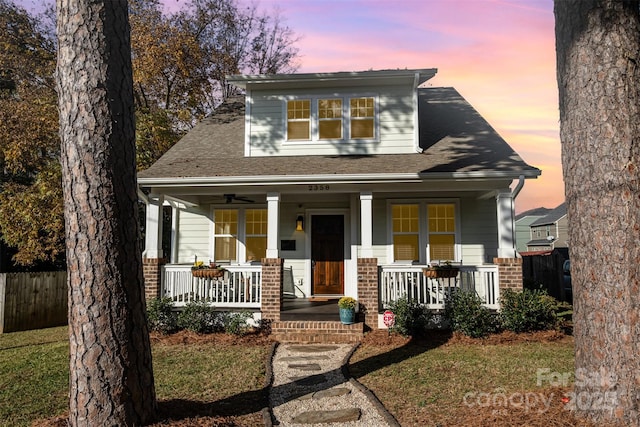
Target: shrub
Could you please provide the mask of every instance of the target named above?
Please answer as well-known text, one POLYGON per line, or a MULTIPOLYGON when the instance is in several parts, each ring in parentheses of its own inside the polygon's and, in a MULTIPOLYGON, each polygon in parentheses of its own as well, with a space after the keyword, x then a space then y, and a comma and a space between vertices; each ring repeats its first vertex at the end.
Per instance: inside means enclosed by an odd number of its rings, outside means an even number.
POLYGON ((253 318, 253 314, 249 311, 243 310, 243 311, 234 313, 230 313, 225 316, 223 322, 225 332, 230 334, 239 335, 244 335, 251 327, 247 322, 248 320, 253 318))
POLYGON ((546 291, 540 289, 536 290, 524 289, 521 293, 506 288, 502 293, 500 300, 501 304, 501 322, 504 328, 517 333, 523 332, 552 329, 558 325, 558 320, 556 315, 559 305, 557 301, 546 293, 546 291))
POLYGON ((147 315, 148 325, 150 330, 160 332, 164 334, 169 334, 174 332, 178 329, 177 320, 177 314, 173 309, 173 302, 171 298, 167 297, 155 298, 150 300, 147 305, 147 315))
POLYGON ((395 323, 391 330, 396 331, 405 336, 417 336, 425 333, 430 317, 430 313, 427 308, 420 305, 415 299, 409 300, 405 297, 402 297, 390 304, 390 309, 395 315, 395 323))
POLYGON ((483 337, 498 330, 499 326, 495 314, 490 310, 482 305, 482 299, 474 292, 459 290, 454 290, 447 297, 445 301, 445 310, 444 315, 450 324, 451 329, 474 338, 483 337))
POLYGON ((189 302, 178 316, 177 324, 180 328, 199 333, 210 333, 220 329, 221 325, 220 324, 219 314, 215 312, 213 307, 209 305, 206 301, 198 301, 196 302, 189 302))

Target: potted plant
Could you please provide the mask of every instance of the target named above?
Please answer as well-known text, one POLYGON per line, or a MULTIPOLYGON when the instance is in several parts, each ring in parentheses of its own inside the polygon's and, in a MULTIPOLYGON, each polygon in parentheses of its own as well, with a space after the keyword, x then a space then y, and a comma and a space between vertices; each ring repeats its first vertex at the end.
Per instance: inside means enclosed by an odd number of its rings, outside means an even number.
POLYGON ((338 303, 340 316, 340 319, 343 324, 351 324, 355 323, 355 309, 357 305, 357 302, 354 298, 345 296, 339 299, 338 303))
POLYGON ((433 265, 423 269, 423 273, 426 277, 431 278, 453 278, 457 276, 459 272, 459 268, 457 266, 453 266, 450 261, 445 261, 444 264, 433 265))

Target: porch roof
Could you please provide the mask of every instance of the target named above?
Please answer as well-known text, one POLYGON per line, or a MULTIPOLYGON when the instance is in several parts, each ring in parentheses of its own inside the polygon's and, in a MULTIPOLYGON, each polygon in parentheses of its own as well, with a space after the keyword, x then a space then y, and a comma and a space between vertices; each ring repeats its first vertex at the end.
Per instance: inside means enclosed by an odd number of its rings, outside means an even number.
POLYGON ((375 155, 299 156, 244 157, 245 122, 244 99, 236 98, 227 100, 210 116, 203 120, 149 168, 138 174, 140 184, 144 186, 171 184, 175 185, 214 182, 228 182, 249 183, 267 180, 303 183, 329 179, 354 182, 395 182, 436 179, 512 179, 522 175, 531 179, 540 175, 540 170, 527 164, 463 97, 454 88, 419 88, 420 143, 423 153, 375 155))

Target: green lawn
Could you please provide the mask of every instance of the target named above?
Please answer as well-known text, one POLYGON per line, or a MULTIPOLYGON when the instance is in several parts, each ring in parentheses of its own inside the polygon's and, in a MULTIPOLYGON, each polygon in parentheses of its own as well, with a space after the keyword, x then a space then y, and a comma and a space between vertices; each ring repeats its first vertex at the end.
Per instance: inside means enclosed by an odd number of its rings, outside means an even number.
MULTIPOLYGON (((552 389, 546 380, 538 387, 538 369, 546 369, 554 373, 574 373, 573 342, 571 336, 555 342, 521 342, 494 344, 471 343, 467 341, 447 343, 420 342, 388 347, 362 346, 351 360, 351 374, 375 393, 385 406, 403 426, 463 426, 469 423, 464 419, 473 419, 480 425, 480 419, 475 417, 481 409, 496 412, 492 416, 499 416, 501 411, 511 412, 514 405, 501 405, 501 400, 493 407, 484 400, 503 393, 507 398, 527 393, 555 393, 554 402, 561 418, 565 417, 568 425, 574 425, 574 420, 567 418, 569 413, 561 409, 561 391, 552 389)), ((497 418, 487 425, 518 425, 497 418)))
MULTIPOLYGON (((268 344, 234 344, 203 342, 194 344, 153 344, 154 372, 157 396, 160 402, 159 408, 163 417, 179 409, 182 417, 206 415, 223 417, 233 415, 234 422, 249 425, 260 418, 260 410, 265 403, 260 400, 265 376, 265 361, 269 348, 268 344), (216 401, 219 405, 206 405, 216 401)), ((29 426, 35 420, 65 414, 68 403, 68 352, 67 327, 4 334, 0 335, 0 427, 29 426)))
POLYGON ((68 381, 68 344, 66 326, 33 331, 9 333, 0 335, 0 426, 21 426, 28 425, 35 419, 62 413, 67 405, 68 381))
MULTIPOLYGON (((552 372, 573 372, 573 345, 570 337, 556 342, 522 342, 492 345, 461 342, 421 342, 404 345, 361 345, 352 358, 350 368, 352 375, 372 390, 403 426, 465 425, 452 422, 465 416, 475 409, 463 404, 465 394, 500 390, 505 393, 542 390, 536 385, 537 370, 547 368, 552 372)), ((254 425, 260 421, 259 411, 264 403, 261 391, 264 381, 266 356, 269 350, 268 342, 255 343, 199 342, 188 344, 154 343, 153 348, 155 382, 161 413, 165 419, 176 407, 184 411, 180 417, 201 416, 229 417, 237 425, 254 425)), ((68 356, 67 329, 63 327, 0 335, 0 426, 28 426, 35 420, 63 414, 67 407, 68 356)))

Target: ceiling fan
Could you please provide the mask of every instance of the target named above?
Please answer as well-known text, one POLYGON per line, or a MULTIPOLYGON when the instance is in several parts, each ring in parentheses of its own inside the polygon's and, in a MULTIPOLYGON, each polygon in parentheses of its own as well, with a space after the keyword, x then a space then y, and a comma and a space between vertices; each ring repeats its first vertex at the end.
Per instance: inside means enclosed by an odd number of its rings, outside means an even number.
POLYGON ((225 200, 225 203, 229 204, 234 202, 249 203, 254 203, 254 200, 252 200, 246 197, 242 196, 237 196, 234 194, 224 194, 223 196, 225 200))

